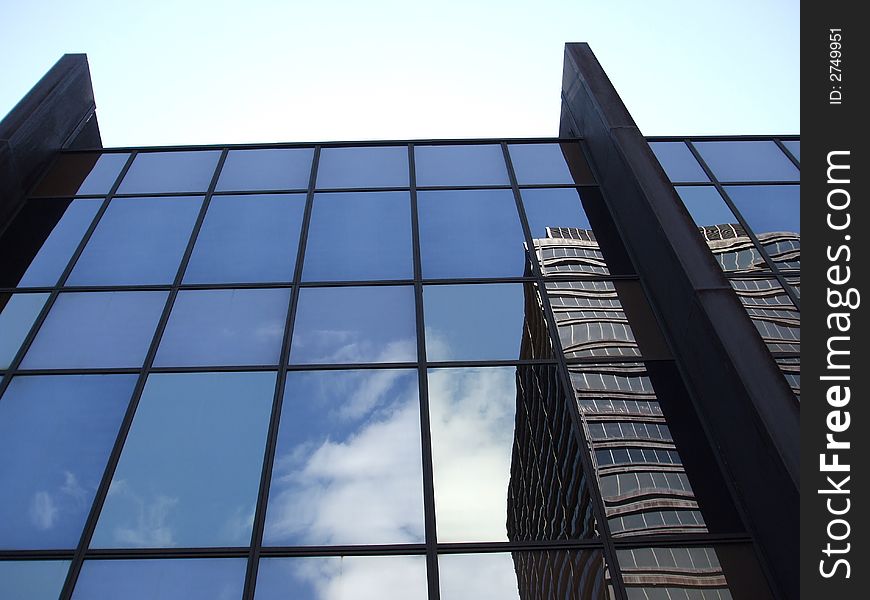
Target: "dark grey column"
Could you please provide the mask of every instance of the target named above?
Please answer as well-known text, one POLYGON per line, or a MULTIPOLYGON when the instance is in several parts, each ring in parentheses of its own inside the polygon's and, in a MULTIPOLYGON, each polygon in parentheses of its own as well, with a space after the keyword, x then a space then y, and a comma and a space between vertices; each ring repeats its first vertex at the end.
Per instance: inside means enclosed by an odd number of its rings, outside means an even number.
POLYGON ((24 196, 37 180, 58 149, 65 148, 85 147, 98 148, 102 146, 95 111, 95 104, 87 58, 85 54, 65 54, 0 123, 0 228, 23 202, 24 196))
POLYGON ((710 444, 719 461, 738 507, 754 540, 773 585, 781 597, 798 598, 799 496, 799 412, 793 396, 761 339, 703 240, 645 139, 587 44, 566 44, 562 95, 561 136, 585 136, 610 212, 635 265, 677 361, 710 444))

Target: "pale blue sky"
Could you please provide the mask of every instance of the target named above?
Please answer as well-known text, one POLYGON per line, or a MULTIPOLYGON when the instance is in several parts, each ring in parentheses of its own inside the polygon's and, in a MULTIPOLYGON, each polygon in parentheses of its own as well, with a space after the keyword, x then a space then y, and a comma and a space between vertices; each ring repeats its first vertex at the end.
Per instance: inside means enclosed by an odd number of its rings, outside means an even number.
POLYGON ((568 41, 588 41, 645 135, 768 133, 799 133, 799 2, 782 0, 736 0, 720 3, 678 0, 644 1, 594 0, 445 0, 418 2, 411 0, 208 1, 0 0, 0 22, 4 24, 0 48, 0 113, 6 114, 63 52, 86 52, 89 59, 105 146, 461 137, 550 136, 558 134, 563 44, 568 41))

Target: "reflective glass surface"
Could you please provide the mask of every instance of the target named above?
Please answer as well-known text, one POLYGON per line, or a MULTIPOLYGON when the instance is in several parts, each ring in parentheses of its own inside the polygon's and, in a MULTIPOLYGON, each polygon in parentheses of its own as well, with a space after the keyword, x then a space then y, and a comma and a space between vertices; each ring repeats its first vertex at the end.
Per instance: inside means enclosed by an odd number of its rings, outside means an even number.
POLYGON ((243 373, 179 373, 150 375, 143 392, 91 542, 93 548, 244 546, 249 545, 275 382, 275 372, 243 373))
POLYGON ((795 140, 793 141, 783 141, 782 143, 793 156, 800 162, 800 140, 795 140))
POLYGON ((293 276, 305 203, 304 194, 278 195, 213 196, 211 200, 184 276, 185 283, 231 283, 290 282, 293 276))
POLYGON ((676 189, 683 203, 695 222, 699 227, 738 223, 737 219, 714 186, 677 186, 676 189))
POLYGON ((519 357, 524 315, 524 299, 523 284, 470 284, 466 285, 432 285, 424 287, 424 309, 427 357, 429 361, 464 360, 484 360, 515 359, 519 357))
POLYGON ((0 494, 0 549, 71 549, 76 547, 136 381, 136 375, 71 375, 14 377, 0 402, 0 480, 3 484, 0 494))
POLYGON ((726 192, 749 225, 756 234, 768 232, 781 232, 800 233, 800 187, 795 185, 781 186, 771 186, 729 186, 725 188, 726 192))
POLYGON ((800 352, 800 313, 776 278, 745 277, 745 278, 729 278, 729 282, 752 320, 754 325, 771 352, 800 352))
POLYGON ((200 366, 278 364, 290 295, 290 289, 262 289, 180 290, 177 296, 155 359, 156 366, 200 366))
POLYGON ((11 600, 56 600, 60 595, 70 562, 66 560, 24 560, 20 561, 0 561, 0 598, 11 600))
POLYGON ((698 141, 693 143, 718 180, 723 182, 736 181, 799 181, 799 171, 773 141, 698 141))
POLYGON ((612 596, 607 595, 607 578, 602 552, 595 550, 555 550, 505 553, 467 554, 447 554, 438 556, 440 594, 441 600, 510 600, 555 599, 602 600, 612 596))
POLYGON ((710 180, 686 144, 680 141, 674 142, 650 142, 650 146, 668 177, 673 182, 705 182, 710 180))
POLYGON ((14 294, 0 293, 0 369, 8 368, 14 359, 49 296, 49 293, 14 294))
POLYGON ((415 159, 416 181, 417 186, 510 185, 510 182, 502 149, 500 145, 452 145, 448 146, 418 146, 414 147, 415 159))
MULTIPOLYGON (((509 149, 512 165, 519 184, 571 184, 575 182, 565 158, 562 147, 558 144, 510 144, 509 149)), ((576 144, 566 144, 567 147, 576 146, 576 144)))
POLYGON ((420 419, 416 370, 359 370, 355 371, 290 371, 287 376, 263 544, 274 546, 409 543, 424 543, 424 524, 422 490, 422 459, 420 443, 420 419))
POLYGON ((471 190, 467 191, 434 191, 418 193, 418 207, 423 277, 430 278, 521 276, 525 268, 524 239, 512 190, 471 190))
POLYGON ((23 360, 21 367, 27 369, 52 368, 109 368, 138 367, 142 365, 168 295, 161 291, 131 291, 127 292, 93 292, 60 294, 52 307, 23 360))
MULTIPOLYGON (((41 223, 40 231, 35 227, 29 231, 37 235, 33 241, 41 244, 32 249, 37 253, 28 253, 27 259, 32 258, 26 270, 18 283, 19 287, 40 286, 54 286, 63 272, 101 205, 102 199, 80 199, 69 202, 64 211, 53 219, 46 212, 40 211, 47 219, 41 223)), ((28 208, 56 210, 65 204, 61 201, 57 201, 61 206, 49 207, 46 202, 30 203, 28 208)), ((16 281, 11 281, 9 285, 14 285, 16 281)))
POLYGON ((409 279, 413 277, 411 230, 410 195, 406 192, 371 192, 367 193, 336 193, 316 194, 314 199, 304 262, 303 279, 310 281, 331 281, 369 279, 409 279))
POLYGON ((116 198, 111 201, 68 279, 67 285, 167 284, 174 280, 202 203, 202 197, 161 197, 157 198, 116 198))
POLYGON ((100 195, 107 194, 115 182, 129 155, 125 153, 72 153, 59 155, 47 174, 37 186, 33 193, 34 196, 100 195))
POLYGON ((255 596, 255 600, 356 600, 363 599, 404 600, 424 600, 428 599, 425 556, 342 556, 338 557, 267 558, 260 558, 255 596))
POLYGON ((204 192, 208 189, 221 151, 209 151, 159 152, 142 152, 137 155, 118 188, 117 193, 122 194, 173 192, 178 193, 204 192))
POLYGON ((185 558, 181 559, 98 560, 86 560, 83 564, 72 598, 77 600, 241 600, 245 580, 246 558, 195 559, 185 558))
POLYGON ((302 288, 300 292, 290 352, 290 362, 299 364, 328 363, 401 362, 417 361, 413 288, 409 286, 375 286, 368 287, 302 288))
POLYGON ((400 145, 400 147, 364 147, 328 148, 322 149, 318 164, 317 185, 318 189, 341 188, 391 187, 408 187, 409 181, 408 148, 400 145))
POLYGON ((582 206, 579 193, 576 189, 524 189, 521 193, 524 208, 531 232, 533 238, 559 237, 556 231, 551 231, 548 235, 548 229, 569 228, 591 230, 591 226, 582 206))
POLYGON ((229 151, 216 187, 217 191, 267 190, 308 189, 314 148, 282 148, 280 149, 257 149, 229 151))

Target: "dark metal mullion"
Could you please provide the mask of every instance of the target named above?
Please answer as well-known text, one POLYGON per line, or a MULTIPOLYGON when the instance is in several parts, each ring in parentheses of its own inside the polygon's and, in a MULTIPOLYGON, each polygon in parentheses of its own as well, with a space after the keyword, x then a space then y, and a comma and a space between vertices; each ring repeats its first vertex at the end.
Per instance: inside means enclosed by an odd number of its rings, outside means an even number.
POLYGON ((262 551, 262 544, 270 487, 278 436, 289 362, 289 356, 300 290, 299 286, 302 277, 304 258, 306 248, 313 205, 317 173, 322 146, 316 145, 314 149, 305 205, 299 239, 293 279, 294 288, 289 302, 273 400, 273 404, 267 437, 256 508, 253 525, 242 600, 253 600, 255 592, 259 562, 262 551))
POLYGON ((408 149, 413 259, 417 349, 418 363, 418 388, 420 415, 423 488, 428 596, 429 600, 440 600, 440 579, 438 565, 438 551, 434 483, 434 473, 428 389, 428 367, 426 355, 422 268, 414 144, 409 144, 408 149))
MULTIPOLYGON (((226 157, 227 151, 223 150, 217 164, 178 268, 137 381, 94 499, 73 560, 71 564, 60 596, 60 600, 70 600, 86 556, 101 511, 106 498, 126 440, 162 336, 165 329, 186 268, 191 256, 196 239, 205 217, 208 206, 226 157)), ((134 151, 128 162, 127 167, 137 155, 134 151)), ((119 184, 126 170, 125 168, 115 185, 119 184)), ((67 272, 60 282, 65 281, 67 272)), ((72 263, 67 270, 72 271, 72 263)))
POLYGON ((800 173, 800 162, 792 153, 782 142, 780 138, 774 138, 774 142, 780 149, 790 160, 798 170, 800 173))
POLYGON ((695 147, 690 139, 684 139, 686 144, 730 209, 743 227, 747 235, 752 241, 760 255, 762 256, 773 274, 779 281, 784 290, 798 309, 800 311, 800 300, 791 288, 790 284, 785 280, 779 268, 767 252, 748 223, 740 212, 727 193, 722 183, 718 181, 709 166, 695 147))
POLYGON ((502 142, 503 155, 506 162, 517 209, 527 246, 528 259, 537 282, 538 292, 541 296, 544 315, 548 330, 548 336, 553 347, 565 391, 564 401, 568 403, 569 411, 579 443, 581 464, 583 468, 595 518, 600 529, 603 554, 610 573, 612 587, 618 600, 627 600, 627 595, 618 562, 607 518, 603 499, 598 488, 596 475, 589 450, 591 446, 586 439, 578 406, 573 397, 571 381, 567 363, 558 334, 558 327, 549 300, 546 288, 546 280, 538 262, 532 234, 525 212, 519 187, 506 142, 502 142))
MULTIPOLYGON (((53 286, 45 288, 49 293, 48 297, 29 330, 7 370, 9 372, 14 372, 18 370, 22 361, 62 290, 65 283, 107 208, 120 183, 136 156, 135 151, 129 155, 127 160, 84 234, 60 276, 53 286)), ((12 378, 6 375, 0 382, 0 397, 1 399, 12 378)))

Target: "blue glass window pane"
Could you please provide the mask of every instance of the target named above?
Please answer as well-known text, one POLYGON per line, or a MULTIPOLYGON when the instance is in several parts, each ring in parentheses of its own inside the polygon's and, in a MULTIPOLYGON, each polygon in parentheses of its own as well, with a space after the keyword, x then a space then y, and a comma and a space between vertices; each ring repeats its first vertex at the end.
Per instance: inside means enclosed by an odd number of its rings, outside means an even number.
POLYGON ((32 195, 37 196, 102 195, 110 191, 129 156, 127 153, 73 153, 59 155, 48 173, 38 184, 32 195))
POLYGON ((303 288, 300 292, 290 354, 290 362, 298 364, 333 363, 402 362, 417 361, 413 288, 409 286, 374 286, 365 287, 303 288))
POLYGON ((179 193, 202 192, 207 191, 220 155, 220 151, 191 151, 187 152, 144 152, 137 155, 119 186, 118 193, 123 194, 172 192, 179 193))
POLYGON ((514 427, 517 398, 516 367, 490 367, 486 368, 434 369, 429 371, 429 399, 437 529, 439 542, 486 541, 507 541, 508 493, 510 486, 512 449, 515 443, 514 427))
POLYGON ((333 193, 315 194, 304 262, 303 279, 310 281, 331 281, 369 279, 409 279, 413 277, 411 234, 410 195, 406 192, 372 192, 368 193, 333 193))
POLYGON ((43 307, 49 295, 48 293, 37 293, 33 294, 0 294, 0 369, 8 368, 13 360, 43 307))
POLYGON ((423 277, 430 278, 519 276, 523 274, 526 262, 523 235, 513 194, 510 190, 474 190, 470 191, 431 191, 418 193, 421 250, 423 277))
POLYGON ((204 366, 277 364, 279 359, 290 295, 290 289, 262 289, 183 290, 178 293, 155 359, 156 366, 204 366))
POLYGON ((185 283, 247 283, 292 281, 306 197, 301 194, 281 195, 214 196, 211 200, 184 276, 185 283))
POLYGON ((287 376, 263 544, 274 546, 411 543, 425 541, 422 490, 422 464, 417 376, 414 370, 373 370, 289 372, 287 376))
POLYGON ((522 284, 472 284, 468 285, 432 285, 424 287, 424 305, 427 357, 429 361, 518 359, 524 319, 524 296, 522 284))
POLYGON ((136 381, 136 375, 72 375, 68 376, 34 376, 13 378, 0 403, 0 481, 4 482, 0 498, 0 549, 71 549, 76 547, 136 381))
POLYGON ((528 184, 570 184, 575 183, 570 171, 560 144, 511 144, 509 148, 512 164, 519 185, 528 184))
POLYGON ((273 372, 227 372, 223 373, 179 373, 150 375, 143 392, 91 542, 92 548, 245 546, 249 544, 276 378, 273 372))
POLYGON ((247 559, 241 558, 195 559, 186 558, 182 559, 96 560, 85 560, 72 597, 75 600, 241 600, 243 591, 247 559))
POLYGON ((259 563, 255 600, 346 600, 372 598, 383 600, 424 600, 428 599, 425 556, 338 556, 325 557, 262 558, 259 563))
POLYGON ((22 368, 32 369, 47 368, 113 368, 138 367, 142 365, 168 295, 161 291, 65 293, 59 295, 22 362, 22 368))
POLYGON ((477 185, 509 185, 510 183, 502 149, 500 145, 452 145, 448 146, 415 146, 415 160, 416 182, 417 186, 454 186, 477 185))
POLYGON ((799 181, 799 171, 773 141, 710 141, 708 142, 694 142, 694 145, 719 181, 799 181))
POLYGON ((800 162, 800 140, 795 140, 793 141, 783 141, 782 143, 795 158, 800 162))
POLYGON ((800 188, 796 184, 787 186, 730 186, 725 188, 728 195, 750 227, 757 234, 768 232, 783 232, 800 233, 800 188))
POLYGON ((280 149, 258 149, 230 151, 224 164, 216 189, 220 191, 307 189, 309 184, 313 152, 313 148, 284 148, 280 149))
POLYGON ((22 287, 37 286, 54 286, 63 272, 101 205, 102 199, 79 199, 71 202, 45 240, 22 277, 18 285, 22 287))
POLYGON ((157 198, 116 198, 111 201, 68 279, 67 285, 167 284, 173 282, 203 201, 201 197, 161 197, 157 198))
POLYGON ((533 238, 559 237, 547 235, 547 228, 577 228, 591 231, 591 226, 582 206, 578 189, 524 189, 521 193, 525 212, 533 238))
POLYGON ((0 598, 11 600, 56 600, 60 595, 70 563, 66 560, 28 560, 24 561, 0 561, 0 598))
POLYGON ((739 222, 714 186, 677 186, 677 192, 698 227, 728 224, 734 224, 739 222))
POLYGON ((672 182, 705 182, 710 180, 687 146, 684 142, 650 142, 650 146, 667 175, 672 182))
POLYGON ((408 187, 409 180, 408 147, 366 147, 324 148, 321 152, 318 165, 317 184, 318 189, 343 188, 391 187, 408 187))

